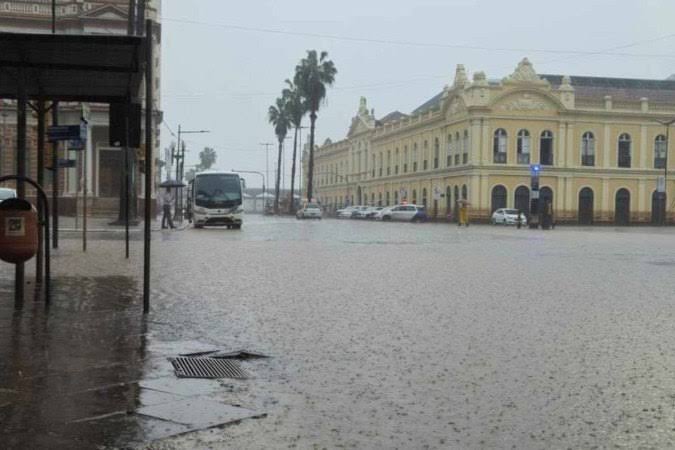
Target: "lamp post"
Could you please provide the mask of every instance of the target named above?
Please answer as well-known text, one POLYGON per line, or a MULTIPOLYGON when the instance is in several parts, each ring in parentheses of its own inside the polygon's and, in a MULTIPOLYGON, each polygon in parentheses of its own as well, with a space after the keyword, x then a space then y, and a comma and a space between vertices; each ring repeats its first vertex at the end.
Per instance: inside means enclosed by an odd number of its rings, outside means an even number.
MULTIPOLYGON (((657 120, 657 122, 666 127, 666 134, 665 153, 664 162, 663 185, 663 192, 658 194, 662 196, 663 202, 663 215, 661 219, 662 225, 666 226, 667 220, 667 183, 668 165, 669 143, 669 134, 670 126, 675 122, 675 118, 665 121, 657 120)), ((659 186, 657 180, 657 192, 659 186)))
POLYGON ((266 187, 265 176, 262 172, 249 170, 238 170, 232 169, 232 172, 239 173, 243 173, 254 174, 258 175, 262 177, 262 194, 263 208, 262 213, 264 213, 264 206, 266 198, 265 196, 266 192, 266 187))
MULTIPOLYGON (((195 134, 210 133, 210 130, 182 130, 180 123, 178 127, 176 153, 172 157, 176 163, 176 181, 182 182, 184 175, 185 142, 181 143, 181 134, 195 134)), ((183 219, 182 206, 183 203, 182 192, 181 188, 180 203, 178 195, 176 195, 175 204, 175 215, 174 219, 177 220, 180 218, 181 223, 183 219)))

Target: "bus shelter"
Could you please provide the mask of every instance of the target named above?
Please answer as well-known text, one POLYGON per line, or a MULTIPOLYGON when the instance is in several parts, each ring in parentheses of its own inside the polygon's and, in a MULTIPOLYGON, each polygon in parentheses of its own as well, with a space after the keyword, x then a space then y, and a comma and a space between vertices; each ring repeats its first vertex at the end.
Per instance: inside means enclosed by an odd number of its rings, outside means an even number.
MULTIPOLYGON (((145 36, 72 35, 0 33, 0 98, 16 100, 17 107, 16 144, 16 174, 0 174, 17 176, 17 193, 19 198, 25 197, 25 186, 21 178, 26 176, 27 132, 27 108, 32 107, 37 113, 37 184, 42 186, 45 163, 45 117, 50 108, 54 110, 58 102, 83 102, 117 104, 130 104, 143 98, 149 107, 145 109, 145 160, 151 163, 153 144, 153 54, 153 30, 151 21, 145 21, 145 36), (146 87, 142 93, 144 79, 146 87)), ((145 188, 143 290, 144 313, 149 311, 150 273, 150 250, 152 173, 152 163, 146 165, 145 188)), ((15 269, 15 305, 21 306, 24 295, 24 263, 19 263, 15 269)), ((39 251, 36 260, 36 277, 38 282, 42 280, 45 255, 43 243, 44 235, 39 235, 39 251)), ((54 170, 53 198, 51 208, 57 218, 57 171, 54 170)), ((54 225, 51 231, 55 243, 58 238, 58 229, 54 225)), ((45 286, 49 286, 49 270, 43 274, 46 279, 45 286)), ((45 300, 50 301, 48 288, 45 293, 45 300)), ((54 160, 52 168, 58 167, 54 160)))

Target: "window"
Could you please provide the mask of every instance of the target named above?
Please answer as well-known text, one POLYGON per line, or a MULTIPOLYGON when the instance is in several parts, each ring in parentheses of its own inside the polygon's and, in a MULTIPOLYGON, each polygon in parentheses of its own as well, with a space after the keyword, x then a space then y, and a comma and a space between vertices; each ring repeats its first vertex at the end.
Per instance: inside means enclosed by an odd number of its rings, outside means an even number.
POLYGON ((530 164, 530 151, 531 145, 530 135, 529 131, 523 129, 518 132, 517 139, 517 164, 530 164))
POLYGON ((412 171, 415 172, 417 171, 417 157, 418 159, 417 150, 417 143, 415 143, 414 145, 413 143, 412 158, 413 162, 412 163, 412 171))
POLYGON ((407 146, 404 146, 403 166, 403 173, 407 173, 408 163, 408 150, 407 146))
POLYGON ((376 163, 376 156, 374 153, 372 156, 372 175, 373 179, 375 177, 376 163))
POLYGON ((440 147, 439 139, 435 137, 434 146, 434 169, 436 169, 439 167, 440 147))
POLYGON ((395 162, 394 172, 396 176, 399 172, 400 157, 399 152, 399 148, 396 148, 395 153, 395 159, 394 164, 395 162))
POLYGON ((667 141, 665 135, 659 135, 655 138, 654 151, 654 168, 659 169, 665 168, 666 164, 667 141))
POLYGON ((446 159, 446 166, 449 167, 452 165, 452 134, 448 134, 447 139, 447 147, 446 152, 447 150, 446 159))
POLYGON ((455 165, 459 165, 460 161, 460 136, 459 132, 456 132, 455 137, 455 148, 454 163, 455 165))
POLYGON ((595 143, 594 136, 592 132, 585 132, 582 136, 581 158, 581 162, 582 166, 595 166, 595 143))
POLYGON ((468 130, 464 130, 463 148, 462 161, 463 165, 468 163, 469 143, 469 134, 468 130))
POLYGON ((423 144, 423 170, 427 170, 428 168, 428 156, 429 158, 428 151, 428 141, 425 140, 423 144))
POLYGON ((413 189, 412 194, 412 203, 415 204, 416 204, 417 194, 415 189, 413 189))
POLYGON ((507 161, 507 134, 505 130, 500 128, 496 130, 494 134, 493 147, 493 163, 505 164, 507 161))
POLYGON ((387 175, 391 175, 391 150, 387 151, 387 175))
POLYGON ((462 199, 464 200, 468 200, 468 190, 466 185, 463 185, 462 188, 462 199))
MULTIPOLYGON (((398 191, 394 191, 394 204, 398 204, 398 191)), ((387 203, 389 206, 389 200, 388 202, 389 196, 389 192, 387 192, 387 203)))
POLYGON ((507 192, 506 188, 502 185, 498 185, 493 187, 492 191, 491 206, 491 212, 494 212, 499 209, 506 208, 507 202, 507 192))
POLYGON ((618 167, 627 168, 631 168, 631 138, 629 134, 625 133, 619 136, 618 149, 618 167))
POLYGON ((427 189, 425 188, 423 188, 422 193, 422 203, 425 208, 427 207, 427 189))
POLYGON ((547 130, 541 133, 540 140, 540 164, 545 165, 553 165, 553 133, 547 130))

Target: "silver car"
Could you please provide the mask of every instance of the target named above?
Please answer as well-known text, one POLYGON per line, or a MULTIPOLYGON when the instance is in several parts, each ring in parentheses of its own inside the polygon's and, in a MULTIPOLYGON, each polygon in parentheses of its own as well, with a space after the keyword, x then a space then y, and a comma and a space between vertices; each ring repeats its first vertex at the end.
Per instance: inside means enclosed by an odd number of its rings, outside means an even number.
POLYGON ((358 206, 349 206, 344 208, 336 210, 336 217, 339 218, 351 218, 353 214, 357 211, 358 206))
POLYGON ((391 207, 388 212, 382 214, 381 220, 386 221, 396 221, 419 222, 427 220, 427 216, 424 207, 412 204, 402 204, 391 207))
MULTIPOLYGON (((501 208, 495 210, 492 216, 491 220, 493 224, 516 225, 519 220, 519 211, 515 209, 501 208)), ((525 214, 521 212, 520 217, 520 221, 521 225, 527 225, 527 220, 525 214)))
POLYGON ((16 195, 16 190, 9 188, 0 188, 0 202, 10 198, 16 198, 17 194, 16 195))

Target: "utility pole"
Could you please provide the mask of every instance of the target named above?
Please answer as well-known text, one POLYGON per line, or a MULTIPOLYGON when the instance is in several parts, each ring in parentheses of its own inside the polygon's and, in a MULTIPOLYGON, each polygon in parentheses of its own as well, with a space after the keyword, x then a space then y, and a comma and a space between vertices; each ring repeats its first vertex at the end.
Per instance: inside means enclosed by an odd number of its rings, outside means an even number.
MULTIPOLYGON (((657 121, 662 125, 666 127, 666 143, 664 163, 663 186, 663 193, 659 193, 663 199, 663 216, 661 219, 664 226, 667 224, 667 180, 668 168, 669 146, 669 133, 671 125, 675 122, 675 118, 665 121, 657 121)), ((657 191, 658 189, 658 181, 657 183, 657 191)))
MULTIPOLYGON (((210 133, 210 130, 182 130, 180 124, 178 125, 177 142, 175 155, 176 167, 176 181, 182 182, 184 173, 185 143, 181 141, 181 134, 193 134, 210 133)), ((175 211, 174 220, 178 220, 179 216, 182 223, 183 218, 182 209, 182 189, 181 187, 180 209, 179 206, 179 196, 176 194, 175 203, 175 211)))
MULTIPOLYGON (((266 153, 266 180, 269 180, 269 147, 275 145, 274 143, 260 143, 260 145, 265 147, 266 153)), ((264 197, 263 200, 263 210, 264 212, 264 207, 266 203, 266 199, 264 197)))

